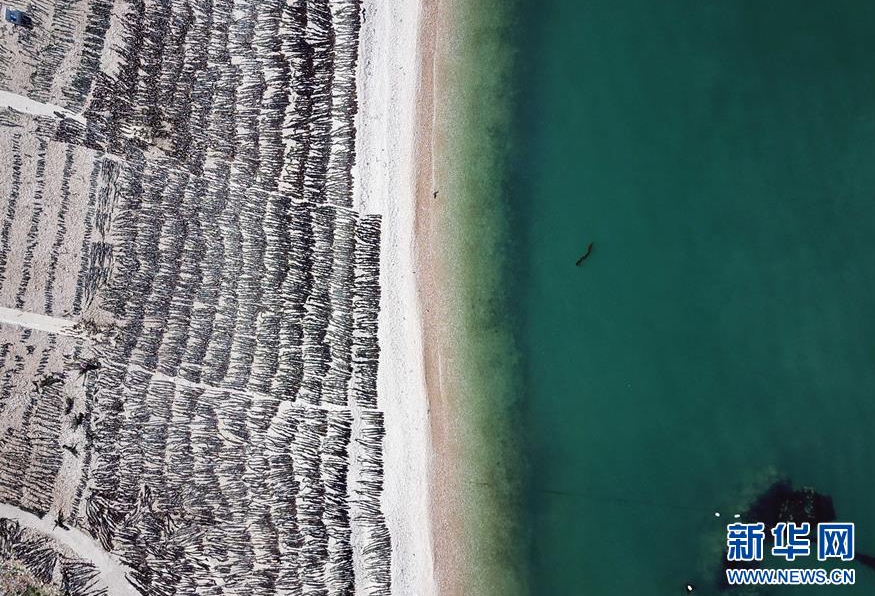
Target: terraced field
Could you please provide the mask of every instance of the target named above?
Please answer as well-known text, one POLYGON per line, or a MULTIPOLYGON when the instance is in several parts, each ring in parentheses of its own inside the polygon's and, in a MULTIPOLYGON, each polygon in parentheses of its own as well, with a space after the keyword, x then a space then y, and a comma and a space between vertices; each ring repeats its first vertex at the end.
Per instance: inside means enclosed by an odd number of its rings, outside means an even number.
POLYGON ((137 592, 150 595, 389 594, 390 538, 381 509, 383 420, 377 397, 380 217, 352 209, 358 39, 361 12, 358 0, 184 1, 58 0, 31 2, 32 31, 5 25, 0 34, 0 87, 41 107, 0 108, 0 339, 0 508, 0 558, 21 562, 36 576, 73 595, 137 592), (106 552, 121 573, 112 574, 70 543, 106 552), (68 531, 83 538, 63 544, 68 531))

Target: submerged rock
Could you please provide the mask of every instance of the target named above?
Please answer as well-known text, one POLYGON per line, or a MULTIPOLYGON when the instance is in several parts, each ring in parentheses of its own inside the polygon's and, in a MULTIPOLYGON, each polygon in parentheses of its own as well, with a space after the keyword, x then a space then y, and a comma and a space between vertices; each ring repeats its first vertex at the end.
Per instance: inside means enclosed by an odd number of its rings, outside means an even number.
POLYGON ((808 522, 813 526, 819 523, 835 521, 836 515, 831 497, 817 493, 813 488, 805 487, 795 491, 788 481, 778 481, 770 486, 763 494, 756 499, 742 516, 742 520, 746 523, 752 523, 763 522, 768 529, 780 522, 790 522, 801 523, 808 522))
MULTIPOLYGON (((831 522, 836 520, 834 505, 831 497, 816 492, 813 488, 807 486, 795 491, 789 481, 781 480, 772 484, 768 489, 755 499, 741 517, 742 523, 764 523, 767 530, 765 538, 764 552, 768 552, 773 538, 769 530, 780 522, 809 523, 813 529, 819 523, 831 522)), ((757 568, 761 562, 729 561, 726 556, 727 552, 724 548, 718 584, 721 590, 732 588, 726 578, 726 569, 757 568)), ((811 543, 816 542, 816 532, 811 532, 811 543)))

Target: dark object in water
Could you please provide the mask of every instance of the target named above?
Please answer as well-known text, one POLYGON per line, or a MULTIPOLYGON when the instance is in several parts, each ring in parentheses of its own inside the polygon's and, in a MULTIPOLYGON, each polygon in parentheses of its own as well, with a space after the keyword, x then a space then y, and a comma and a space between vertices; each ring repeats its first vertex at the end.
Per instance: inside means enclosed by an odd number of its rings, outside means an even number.
MULTIPOLYGON (((799 490, 794 490, 788 481, 782 480, 774 483, 751 504, 741 517, 744 523, 763 523, 767 529, 772 528, 779 522, 809 523, 813 529, 818 523, 836 521, 836 514, 831 497, 817 493, 813 488, 805 487, 799 490)), ((724 550, 723 565, 717 582, 721 590, 730 588, 724 572, 728 569, 748 569, 758 567, 760 562, 728 561, 724 550)), ((769 544, 774 539, 768 530, 765 535, 765 544, 769 544)), ((812 542, 816 542, 816 532, 812 537, 812 542)))
POLYGON ((588 246, 585 253, 577 260, 576 265, 576 266, 580 266, 584 260, 588 258, 590 255, 592 251, 594 246, 594 242, 591 242, 588 246))
POLYGON ((65 415, 70 415, 72 411, 74 404, 74 400, 70 397, 66 397, 65 415))
POLYGON ((875 556, 868 555, 860 552, 855 552, 855 560, 863 565, 867 566, 871 569, 875 570, 875 556))
POLYGON ((831 497, 817 493, 811 487, 805 487, 799 490, 794 490, 788 481, 778 481, 752 503, 750 507, 742 516, 745 522, 750 523, 762 522, 769 528, 780 522, 791 522, 801 523, 808 522, 813 526, 819 523, 836 521, 836 515, 831 497))
POLYGON ((433 199, 436 199, 439 191, 435 190, 433 193, 433 199))

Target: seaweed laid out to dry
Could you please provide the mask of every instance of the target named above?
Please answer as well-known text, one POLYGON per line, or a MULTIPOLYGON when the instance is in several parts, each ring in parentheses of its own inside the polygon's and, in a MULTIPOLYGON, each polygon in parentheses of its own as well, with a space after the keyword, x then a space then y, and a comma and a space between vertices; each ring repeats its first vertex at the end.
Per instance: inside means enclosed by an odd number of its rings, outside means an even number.
POLYGON ((352 209, 360 0, 301 0, 257 2, 154 0, 40 0, 32 5, 33 30, 2 34, 0 69, 6 90, 61 107, 54 117, 24 115, 0 108, 0 149, 10 172, 0 182, 0 308, 27 314, 24 324, 0 326, 0 504, 43 520, 60 520, 50 534, 20 529, 14 520, 0 521, 0 558, 14 559, 66 594, 103 594, 106 581, 81 553, 69 552, 52 536, 67 527, 86 532, 96 547, 114 554, 134 589, 149 595, 389 594, 390 539, 382 509, 384 420, 377 394, 380 217, 352 209))

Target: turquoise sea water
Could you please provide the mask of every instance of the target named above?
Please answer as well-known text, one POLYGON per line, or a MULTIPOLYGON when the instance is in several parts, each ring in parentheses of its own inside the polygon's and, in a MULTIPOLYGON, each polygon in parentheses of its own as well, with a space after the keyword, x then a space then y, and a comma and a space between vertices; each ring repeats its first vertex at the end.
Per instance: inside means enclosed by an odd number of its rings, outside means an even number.
MULTIPOLYGON (((528 534, 531 592, 537 595, 681 595, 686 581, 699 586, 697 593, 714 595, 727 519, 772 478, 783 477, 833 496, 839 519, 857 523, 857 549, 875 554, 875 151, 875 3, 859 1, 718 0, 526 0, 518 15, 520 40, 512 166, 508 191, 512 218, 508 287, 525 382, 521 436, 525 437, 530 486, 523 521, 528 534), (594 251, 579 269, 574 262, 593 241, 594 251)), ((857 565, 857 586, 841 588, 774 588, 769 594, 875 594, 875 571, 857 565)))

